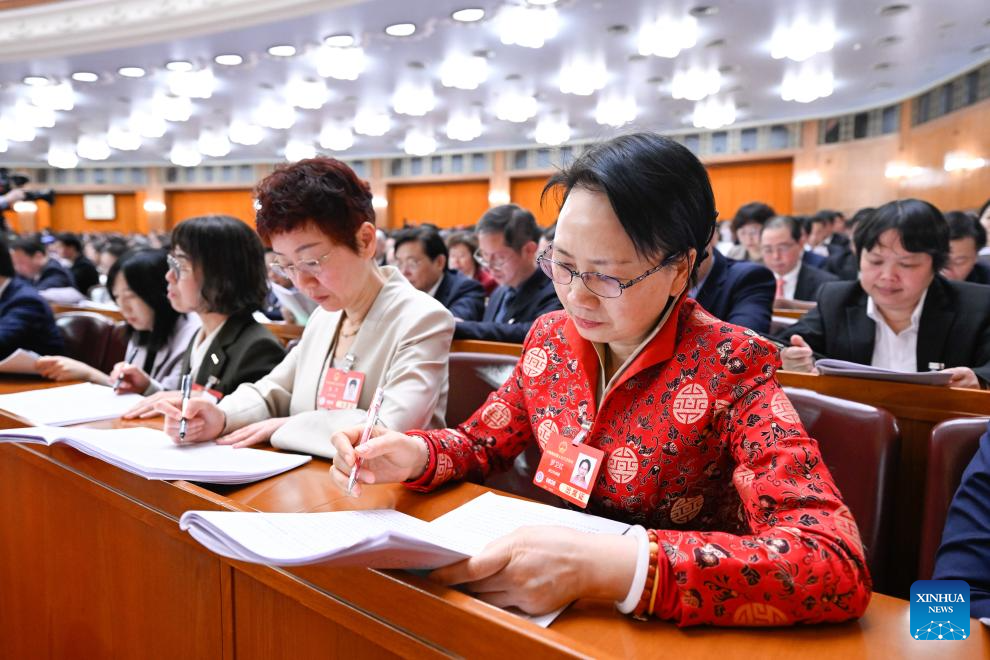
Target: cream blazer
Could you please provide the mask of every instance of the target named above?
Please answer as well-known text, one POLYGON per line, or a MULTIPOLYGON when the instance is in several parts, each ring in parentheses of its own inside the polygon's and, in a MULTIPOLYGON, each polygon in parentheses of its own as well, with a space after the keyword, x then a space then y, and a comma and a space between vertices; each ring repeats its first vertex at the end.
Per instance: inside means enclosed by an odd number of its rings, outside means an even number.
POLYGON ((444 306, 427 294, 416 290, 394 267, 381 267, 386 281, 360 327, 349 350, 357 357, 352 368, 366 375, 357 410, 318 410, 316 403, 331 346, 343 313, 315 309, 297 345, 267 376, 256 382, 243 384, 218 404, 227 417, 224 434, 265 419, 287 416, 291 419, 272 435, 271 442, 276 447, 329 457, 334 456, 329 437, 338 430, 363 423, 376 389, 380 386, 385 390, 379 424, 400 431, 419 428, 443 428, 448 394, 448 360, 454 328, 453 317, 444 306))

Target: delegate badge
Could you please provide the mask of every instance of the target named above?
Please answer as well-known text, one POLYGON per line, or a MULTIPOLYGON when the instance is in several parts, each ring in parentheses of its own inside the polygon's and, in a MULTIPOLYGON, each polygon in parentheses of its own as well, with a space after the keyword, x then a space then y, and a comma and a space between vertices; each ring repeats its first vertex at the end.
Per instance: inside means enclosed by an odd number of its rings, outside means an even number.
POLYGON ((335 368, 329 368, 317 398, 317 407, 321 409, 333 410, 344 409, 357 409, 366 374, 357 371, 343 370, 335 368))
POLYGON ((542 457, 533 481, 535 485, 583 508, 587 507, 592 489, 596 482, 598 473, 602 465, 604 454, 601 450, 580 443, 576 444, 571 440, 557 433, 551 433, 546 441, 542 457))

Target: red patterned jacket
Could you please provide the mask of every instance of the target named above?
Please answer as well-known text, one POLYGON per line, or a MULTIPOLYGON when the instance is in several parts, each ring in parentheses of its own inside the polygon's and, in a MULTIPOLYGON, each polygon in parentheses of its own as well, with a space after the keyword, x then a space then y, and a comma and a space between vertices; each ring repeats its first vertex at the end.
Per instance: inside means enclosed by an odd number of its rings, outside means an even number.
POLYGON ((773 625, 844 620, 862 615, 872 591, 858 529, 818 451, 776 379, 777 351, 752 332, 714 319, 690 298, 679 305, 661 329, 596 406, 599 360, 592 344, 582 338, 563 311, 538 318, 526 340, 523 356, 509 380, 466 422, 456 429, 415 432, 430 444, 430 462, 424 475, 409 487, 425 492, 449 480, 481 481, 489 471, 506 469, 534 438, 542 444, 552 431, 573 438, 584 421, 592 425, 586 442, 604 451, 608 462, 599 473, 587 511, 657 530, 671 571, 656 601, 670 604, 657 614, 682 624, 773 625))

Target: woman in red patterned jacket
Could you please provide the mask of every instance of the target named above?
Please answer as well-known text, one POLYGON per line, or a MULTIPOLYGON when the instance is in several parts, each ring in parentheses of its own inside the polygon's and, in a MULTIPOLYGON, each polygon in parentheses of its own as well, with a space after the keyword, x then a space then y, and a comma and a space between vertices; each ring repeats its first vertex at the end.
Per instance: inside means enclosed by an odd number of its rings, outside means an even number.
POLYGON ((764 625, 841 621, 862 615, 872 590, 857 527, 818 452, 776 379, 777 351, 750 331, 715 320, 684 293, 715 226, 714 198, 704 167, 685 147, 651 133, 622 136, 590 149, 547 185, 565 191, 554 243, 539 257, 540 265, 554 281, 565 310, 538 318, 526 340, 523 356, 511 377, 459 428, 401 434, 378 428, 373 439, 356 449, 360 428, 332 436, 338 452, 331 478, 343 488, 356 454, 362 457, 358 483, 406 482, 411 489, 429 491, 450 480, 482 480, 490 471, 507 469, 529 443, 573 438, 584 428, 586 445, 604 451, 603 466, 592 486, 588 511, 636 525, 627 536, 587 534, 556 528, 524 528, 489 545, 482 554, 433 573, 443 583, 464 585, 487 602, 542 614, 581 597, 613 599, 622 612, 676 620, 679 624, 764 625))

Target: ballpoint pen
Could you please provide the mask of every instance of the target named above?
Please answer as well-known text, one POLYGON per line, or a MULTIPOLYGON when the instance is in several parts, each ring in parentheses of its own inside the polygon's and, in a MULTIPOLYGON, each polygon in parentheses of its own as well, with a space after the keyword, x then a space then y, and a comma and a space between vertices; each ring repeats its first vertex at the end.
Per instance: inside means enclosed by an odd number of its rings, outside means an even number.
POLYGON ((181 376, 181 387, 182 396, 181 417, 179 427, 179 436, 180 442, 184 440, 187 428, 187 409, 191 394, 192 384, 192 373, 181 376))
MULTIPOLYGON (((116 394, 118 390, 123 381, 124 375, 122 371, 115 381, 113 385, 113 390, 116 394)), ((125 363, 129 364, 133 361, 136 354, 137 349, 133 349, 129 357, 125 358, 125 363)))
MULTIPOLYGON (((370 437, 373 429, 377 422, 384 395, 384 391, 380 386, 376 391, 367 415, 366 424, 361 437, 357 446, 364 444, 370 437)), ((354 486, 357 480, 357 476, 360 463, 360 458, 355 455, 355 462, 353 466, 349 477, 347 489, 347 496, 351 495, 354 486)))

